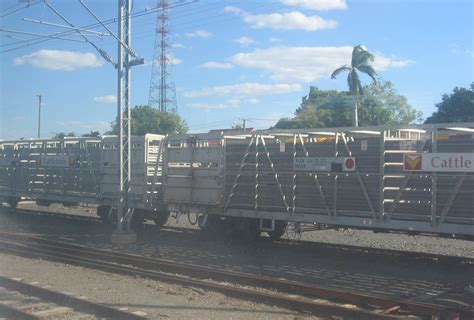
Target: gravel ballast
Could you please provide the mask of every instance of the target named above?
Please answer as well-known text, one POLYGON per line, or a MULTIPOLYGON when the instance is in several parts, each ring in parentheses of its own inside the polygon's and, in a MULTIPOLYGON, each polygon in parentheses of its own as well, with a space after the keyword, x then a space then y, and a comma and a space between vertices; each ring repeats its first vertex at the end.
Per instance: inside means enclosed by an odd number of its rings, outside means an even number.
POLYGON ((88 297, 88 299, 118 308, 127 308, 130 312, 139 311, 144 312, 152 319, 255 319, 322 319, 316 317, 262 304, 231 298, 221 294, 200 289, 164 283, 157 281, 118 275, 64 264, 34 259, 23 258, 8 254, 0 254, 0 273, 4 276, 19 278, 29 282, 38 282, 42 285, 51 286, 51 290, 70 293, 76 296, 88 297))
MULTIPOLYGON (((326 230, 307 233, 303 235, 304 243, 291 244, 287 242, 275 243, 266 238, 251 244, 230 241, 223 239, 211 240, 190 226, 185 216, 181 217, 179 226, 192 229, 165 228, 161 230, 150 224, 146 224, 139 234, 138 243, 132 245, 117 247, 110 243, 111 228, 105 227, 99 222, 80 222, 63 218, 52 219, 40 216, 24 216, 10 212, 0 215, 0 228, 38 234, 51 239, 81 244, 93 247, 136 254, 147 257, 158 258, 206 266, 213 268, 231 270, 288 279, 313 284, 387 296, 402 299, 413 299, 437 303, 441 297, 454 300, 454 305, 459 302, 474 306, 474 298, 464 293, 465 288, 474 283, 474 268, 470 265, 447 265, 414 257, 408 259, 385 253, 374 253, 370 248, 375 248, 457 256, 474 257, 474 241, 424 236, 411 236, 399 234, 378 234, 367 231, 358 231, 352 236, 346 236, 339 230, 326 230), (347 245, 367 248, 350 250, 350 247, 342 249, 337 245, 347 245)), ((52 211, 78 213, 88 216, 95 215, 93 208, 65 208, 53 205, 47 209, 52 211)), ((35 208, 34 204, 22 204, 21 207, 35 208)), ((175 226, 174 219, 170 219, 169 226, 175 226)))

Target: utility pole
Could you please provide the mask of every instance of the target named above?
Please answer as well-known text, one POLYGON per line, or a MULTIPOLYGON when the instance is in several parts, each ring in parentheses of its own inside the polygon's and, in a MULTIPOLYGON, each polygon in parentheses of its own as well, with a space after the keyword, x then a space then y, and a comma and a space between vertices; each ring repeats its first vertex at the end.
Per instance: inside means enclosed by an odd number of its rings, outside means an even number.
POLYGON ((250 119, 244 118, 240 118, 237 120, 242 120, 242 129, 245 134, 246 131, 246 124, 247 120, 251 120, 250 119))
POLYGON ((39 139, 41 136, 41 114, 42 98, 42 94, 39 94, 37 95, 38 99, 38 127, 37 138, 39 139))

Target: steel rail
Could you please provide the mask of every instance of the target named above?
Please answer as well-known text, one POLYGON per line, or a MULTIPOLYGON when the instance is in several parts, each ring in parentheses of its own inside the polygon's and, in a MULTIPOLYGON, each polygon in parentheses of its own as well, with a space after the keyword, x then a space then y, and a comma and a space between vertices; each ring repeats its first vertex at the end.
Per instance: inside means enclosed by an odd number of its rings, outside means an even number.
POLYGON ((22 310, 9 306, 0 303, 0 314, 1 316, 6 318, 7 319, 13 319, 32 320, 40 320, 42 319, 38 317, 30 314, 22 310))
MULTIPOLYGON (((70 307, 70 308, 83 313, 92 314, 99 317, 103 317, 115 319, 134 320, 143 320, 147 318, 126 311, 117 309, 101 304, 82 299, 69 295, 16 280, 8 278, 9 277, 0 276, 0 286, 11 291, 15 291, 30 296, 34 296, 46 301, 54 303, 58 305, 70 307)), ((29 315, 28 319, 38 319, 33 315, 29 315)), ((13 313, 17 310, 9 310, 13 313)))
POLYGON ((6 235, 0 234, 0 238, 13 239, 27 242, 29 246, 38 249, 58 250, 69 255, 85 257, 92 259, 104 260, 118 264, 124 264, 143 269, 156 270, 163 272, 178 273, 200 278, 211 279, 215 281, 232 281, 236 283, 273 289, 290 294, 295 294, 336 300, 359 305, 374 305, 386 309, 397 306, 401 309, 420 315, 442 315, 454 318, 456 311, 446 307, 407 300, 400 300, 367 294, 350 292, 346 290, 340 290, 331 288, 309 285, 299 282, 282 280, 264 276, 230 271, 216 270, 211 268, 156 259, 146 258, 131 254, 117 253, 106 250, 97 249, 88 247, 27 236, 17 235, 6 235))
POLYGON ((86 221, 91 222, 101 222, 101 221, 100 217, 75 214, 71 214, 65 213, 55 212, 44 210, 25 209, 21 208, 17 208, 15 209, 11 209, 12 212, 26 215, 46 215, 54 217, 55 216, 62 218, 74 219, 86 221))
MULTIPOLYGON (((372 254, 383 255, 389 257, 400 257, 418 260, 423 260, 433 262, 437 262, 450 265, 474 265, 474 258, 471 257, 448 255, 432 253, 381 248, 376 248, 352 245, 336 244, 316 242, 304 240, 299 240, 298 243, 301 247, 308 247, 308 249, 315 250, 314 246, 319 246, 317 249, 328 250, 335 250, 344 251, 344 253, 359 254, 372 254)), ((56 216, 64 218, 71 218, 96 223, 102 223, 99 217, 81 215, 29 209, 11 209, 13 212, 28 215, 33 215, 44 214, 52 217, 56 216)), ((184 227, 172 226, 166 226, 162 229, 167 229, 190 233, 202 232, 198 229, 193 229, 184 227)), ((294 243, 294 241, 285 239, 281 239, 277 241, 283 244, 294 243)))
POLYGON ((292 295, 269 292, 264 292, 228 285, 193 279, 181 276, 167 274, 149 270, 145 270, 123 265, 81 257, 69 255, 55 251, 35 248, 32 252, 28 244, 24 244, 2 241, 0 251, 30 257, 38 257, 43 259, 56 261, 93 269, 130 276, 134 276, 187 286, 199 287, 205 289, 218 292, 241 299, 261 302, 288 308, 298 311, 342 317, 346 319, 402 319, 406 318, 399 315, 386 314, 381 312, 350 308, 334 303, 326 303, 292 295))

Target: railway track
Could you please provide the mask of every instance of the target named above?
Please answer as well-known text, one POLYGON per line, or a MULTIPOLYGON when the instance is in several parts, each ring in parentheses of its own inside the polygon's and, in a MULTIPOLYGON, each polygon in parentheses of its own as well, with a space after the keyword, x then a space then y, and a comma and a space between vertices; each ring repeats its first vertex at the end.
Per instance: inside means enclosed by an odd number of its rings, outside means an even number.
POLYGON ((33 215, 37 216, 38 215, 42 215, 67 219, 79 220, 80 221, 85 221, 93 223, 101 223, 101 218, 94 216, 89 216, 77 214, 65 213, 56 212, 45 210, 38 210, 18 208, 15 209, 3 207, 3 209, 8 210, 14 214, 33 215))
MULTIPOLYGON (((371 255, 380 256, 386 258, 398 259, 400 258, 419 261, 426 261, 458 266, 463 265, 474 265, 474 258, 470 257, 449 255, 422 252, 377 248, 370 248, 361 246, 324 243, 311 241, 299 240, 297 243, 299 249, 306 250, 311 250, 313 253, 315 249, 330 252, 333 254, 336 252, 355 255, 371 255)), ((95 224, 102 224, 101 218, 97 217, 74 214, 53 212, 45 210, 41 211, 29 209, 16 209, 11 211, 16 214, 31 215, 45 215, 53 217, 60 217, 66 219, 89 222, 95 224)), ((189 234, 196 234, 202 232, 198 229, 193 229, 184 227, 172 226, 166 226, 162 228, 189 234)), ((156 228, 152 225, 146 225, 142 233, 152 232, 156 232, 156 228)), ((294 245, 296 242, 286 239, 281 239, 277 242, 287 245, 294 245)), ((261 244, 266 241, 260 241, 261 244)), ((111 229, 107 226, 107 230, 111 229)))
POLYGON ((103 318, 111 319, 136 320, 142 320, 146 319, 141 312, 137 314, 122 310, 117 309, 87 300, 86 297, 76 297, 72 295, 55 291, 47 287, 41 286, 37 283, 27 283, 17 279, 0 276, 0 318, 33 320, 42 319, 64 319, 79 320, 103 318))
POLYGON ((157 259, 146 258, 130 254, 119 253, 67 243, 59 242, 31 236, 5 233, 0 233, 0 251, 31 257, 37 257, 122 274, 136 276, 216 291, 241 298, 255 300, 291 308, 297 310, 338 316, 348 319, 401 319, 411 314, 430 317, 434 316, 443 317, 447 319, 474 319, 474 310, 455 310, 449 307, 407 300, 398 300, 385 297, 309 285, 302 283, 236 272, 217 270, 209 268, 157 259), (342 306, 350 303, 352 307, 342 306))

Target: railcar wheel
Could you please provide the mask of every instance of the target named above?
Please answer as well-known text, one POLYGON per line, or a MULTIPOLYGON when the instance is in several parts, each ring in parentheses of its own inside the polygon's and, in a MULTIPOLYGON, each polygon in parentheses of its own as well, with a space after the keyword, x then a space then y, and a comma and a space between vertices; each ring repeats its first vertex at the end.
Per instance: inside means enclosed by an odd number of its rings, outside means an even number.
POLYGON ((275 223, 274 230, 272 231, 267 231, 267 233, 272 240, 279 240, 284 234, 286 232, 287 224, 285 221, 276 220, 275 223))
POLYGON ((199 216, 199 214, 197 213, 193 213, 195 214, 188 212, 187 214, 188 222, 193 226, 197 225, 199 221, 198 222, 199 216), (190 216, 194 215, 195 219, 194 219, 190 216))
POLYGON ((153 219, 154 222, 156 226, 161 227, 166 223, 170 215, 170 212, 168 211, 157 211, 159 212, 155 212, 153 219))

